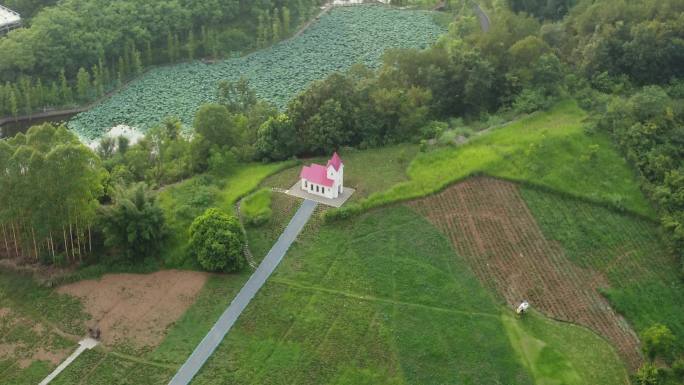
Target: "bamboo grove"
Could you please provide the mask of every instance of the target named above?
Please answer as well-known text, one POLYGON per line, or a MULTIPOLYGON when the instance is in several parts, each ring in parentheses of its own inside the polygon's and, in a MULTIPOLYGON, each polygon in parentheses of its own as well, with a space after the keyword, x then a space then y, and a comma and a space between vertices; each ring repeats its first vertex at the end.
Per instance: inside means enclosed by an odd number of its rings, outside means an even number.
POLYGON ((92 250, 92 236, 91 227, 99 205, 98 198, 104 194, 103 183, 107 175, 95 154, 80 142, 76 136, 65 128, 46 124, 32 127, 26 134, 19 134, 10 139, 0 141, 0 230, 2 239, 0 246, 3 256, 55 263, 80 262, 92 250))

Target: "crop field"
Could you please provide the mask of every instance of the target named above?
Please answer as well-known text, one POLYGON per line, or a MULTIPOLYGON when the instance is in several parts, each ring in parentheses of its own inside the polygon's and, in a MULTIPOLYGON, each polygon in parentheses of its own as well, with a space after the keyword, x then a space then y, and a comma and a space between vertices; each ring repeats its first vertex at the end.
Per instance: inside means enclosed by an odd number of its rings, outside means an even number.
POLYGON ((599 133, 587 134, 584 130, 584 119, 586 115, 573 101, 565 101, 546 112, 535 114, 477 137, 462 146, 440 148, 417 156, 408 167, 409 180, 398 184, 385 191, 375 193, 355 205, 351 205, 346 209, 361 211, 393 202, 418 198, 438 191, 456 182, 478 173, 519 181, 524 181, 595 201, 606 203, 648 216, 654 216, 654 212, 640 190, 633 171, 617 151, 609 138, 599 133))
POLYGON ((575 323, 590 328, 611 341, 631 366, 636 367, 640 361, 638 339, 627 323, 612 309, 598 291, 608 286, 604 278, 591 270, 577 266, 565 257, 563 250, 557 244, 547 241, 514 184, 480 176, 458 184, 436 195, 409 204, 448 235, 458 253, 464 256, 480 280, 500 294, 511 307, 526 299, 537 309, 554 318, 575 323))
POLYGON ((466 260, 455 254, 448 240, 426 220, 407 207, 397 206, 371 212, 353 220, 307 227, 265 287, 261 290, 193 383, 212 384, 218 379, 230 384, 464 384, 532 384, 536 383, 595 384, 626 384, 626 372, 616 353, 604 340, 583 328, 549 320, 541 316, 519 320, 499 304, 471 271, 466 260), (526 347, 531 344, 540 349, 530 352, 526 347), (548 368, 566 368, 557 374, 548 368), (588 345, 592 346, 591 352, 582 351, 588 345))
MULTIPOLYGON (((684 336, 684 285, 679 274, 679 265, 676 257, 668 251, 660 235, 658 223, 649 221, 576 200, 568 199, 526 188, 521 188, 521 194, 536 219, 545 238, 563 248, 565 256, 578 268, 591 271, 606 284, 601 291, 615 309, 627 319, 639 333, 656 323, 666 324, 676 336, 684 336)), ((679 338, 679 349, 684 350, 684 342, 679 338)))
POLYGON ((335 71, 342 71, 359 62, 374 68, 379 65, 381 56, 387 48, 423 48, 434 42, 446 29, 434 23, 432 12, 412 10, 400 10, 386 7, 369 5, 363 6, 336 8, 316 22, 300 36, 242 57, 230 59, 212 65, 196 62, 153 69, 121 91, 92 109, 76 116, 68 124, 86 139, 95 139, 115 125, 126 124, 144 131, 168 116, 177 116, 187 126, 191 126, 194 115, 200 105, 216 100, 217 85, 220 80, 236 80, 242 77, 247 78, 259 97, 273 103, 281 108, 313 80, 323 78, 335 71))

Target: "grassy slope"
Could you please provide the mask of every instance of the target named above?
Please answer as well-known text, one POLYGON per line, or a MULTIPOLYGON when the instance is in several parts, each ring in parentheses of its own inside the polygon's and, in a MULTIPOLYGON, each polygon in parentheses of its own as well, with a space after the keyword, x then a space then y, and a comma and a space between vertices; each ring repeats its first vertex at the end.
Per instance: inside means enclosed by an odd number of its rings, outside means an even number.
MULTIPOLYGON (((397 185, 386 191, 372 195, 355 209, 372 207, 395 201, 406 200, 434 192, 475 173, 484 173, 509 179, 529 182, 590 199, 614 204, 644 215, 653 216, 653 211, 641 193, 630 168, 617 152, 607 137, 599 134, 587 135, 583 129, 584 112, 572 101, 566 101, 554 107, 551 111, 537 114, 476 138, 464 146, 443 148, 420 155, 413 160, 408 169, 409 181, 397 185), (598 145, 600 149, 593 157, 589 157, 591 145, 598 145)), ((348 167, 348 174, 353 175, 354 169, 348 167)))
POLYGON ((262 164, 257 163, 241 165, 227 177, 216 177, 205 175, 197 176, 167 188, 159 194, 159 203, 164 211, 167 224, 170 230, 171 238, 162 253, 167 267, 173 267, 192 268, 197 266, 187 258, 186 249, 189 235, 187 230, 194 219, 208 208, 215 207, 232 213, 236 201, 256 188, 263 179, 290 164, 286 162, 262 164))
MULTIPOLYGON (((571 260, 581 266, 596 270, 608 279, 610 286, 603 291, 615 309, 626 317, 639 332, 657 322, 668 325, 677 336, 684 336, 684 284, 678 275, 677 261, 666 249, 659 235, 659 229, 657 224, 590 204, 570 199, 563 199, 557 196, 523 187, 522 195, 538 221, 546 237, 557 241, 562 245, 571 260)), ((679 338, 680 348, 684 350, 684 339, 679 338)))
MULTIPOLYGON (((449 243, 433 226, 407 208, 401 206, 374 211, 352 221, 342 221, 320 227, 317 222, 307 228, 267 285, 261 291, 196 379, 196 384, 211 384, 217 379, 236 384, 249 383, 272 384, 288 383, 309 384, 445 384, 457 383, 480 384, 533 384, 532 380, 510 344, 509 329, 504 327, 501 314, 507 314, 474 277, 463 260, 454 254, 449 243)), ((553 365, 573 368, 573 372, 582 379, 595 378, 598 384, 624 384, 625 372, 617 357, 603 340, 584 329, 536 318, 530 327, 513 319, 512 324, 553 348, 553 354, 543 356, 553 365), (590 372, 595 369, 581 353, 590 342, 605 364, 601 374, 590 372), (544 328, 548 326, 561 331, 565 344, 544 328)))
POLYGON ((532 374, 536 385, 630 384, 625 369, 616 353, 608 343, 590 331, 574 325, 552 321, 535 312, 531 312, 521 319, 507 314, 502 316, 502 322, 507 332, 512 345, 524 364, 532 374))
MULTIPOLYGON (((345 167, 353 172, 346 176, 345 185, 357 189, 350 201, 357 201, 373 193, 385 190, 407 179, 406 168, 418 152, 418 146, 407 144, 398 145, 361 151, 349 150, 339 151, 345 163, 345 167)), ((258 261, 267 253, 291 218, 299 204, 299 200, 279 193, 272 195, 271 207, 273 212, 272 219, 260 226, 250 226, 246 228, 251 251, 258 261)), ((301 167, 297 166, 282 171, 264 179, 260 186, 268 188, 275 187, 289 189, 297 180, 301 167)), ((306 164, 314 162, 325 163, 328 158, 305 159, 306 164)))
POLYGON ((272 211, 271 209, 273 192, 267 188, 263 188, 244 198, 241 202, 241 213, 246 221, 259 222, 268 220, 272 215, 272 211))

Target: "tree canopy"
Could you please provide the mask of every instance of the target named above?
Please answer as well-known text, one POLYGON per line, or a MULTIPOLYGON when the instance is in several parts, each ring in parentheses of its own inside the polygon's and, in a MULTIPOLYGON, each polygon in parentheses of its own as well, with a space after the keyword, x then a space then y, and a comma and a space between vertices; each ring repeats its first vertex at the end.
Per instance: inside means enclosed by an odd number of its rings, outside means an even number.
POLYGON ((209 271, 235 272, 241 270, 245 265, 245 260, 243 254, 243 249, 245 241, 245 235, 237 218, 212 208, 194 220, 190 227, 190 239, 189 250, 203 268, 209 271))

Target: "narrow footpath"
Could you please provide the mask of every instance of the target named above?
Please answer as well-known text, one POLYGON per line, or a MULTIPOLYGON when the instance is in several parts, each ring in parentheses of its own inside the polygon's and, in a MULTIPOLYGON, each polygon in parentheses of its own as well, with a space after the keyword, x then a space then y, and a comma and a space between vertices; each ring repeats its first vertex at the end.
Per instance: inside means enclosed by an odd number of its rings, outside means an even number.
POLYGON ((193 378, 218 346, 254 296, 263 285, 276 268, 289 248, 308 221, 317 205, 315 201, 305 200, 304 201, 267 255, 225 311, 169 383, 169 385, 188 385, 193 378))
POLYGON ((67 367, 77 358, 81 355, 84 351, 92 349, 100 343, 92 338, 87 338, 79 342, 79 347, 51 373, 44 379, 38 385, 47 385, 61 373, 67 367))

